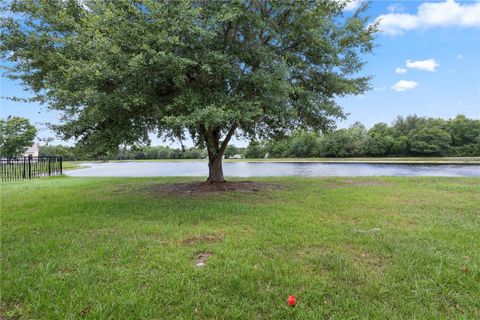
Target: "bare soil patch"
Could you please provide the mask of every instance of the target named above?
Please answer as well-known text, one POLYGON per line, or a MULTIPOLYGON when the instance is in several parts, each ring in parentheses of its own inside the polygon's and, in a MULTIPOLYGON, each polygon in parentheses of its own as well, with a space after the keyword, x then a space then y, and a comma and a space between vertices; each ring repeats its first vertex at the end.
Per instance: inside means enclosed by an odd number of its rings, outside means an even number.
POLYGON ((195 266, 198 267, 203 267, 206 265, 208 258, 214 253, 210 252, 198 252, 196 256, 195 266))
POLYGON ((181 183, 157 185, 149 187, 150 190, 158 193, 177 196, 193 196, 214 193, 221 193, 233 191, 238 192, 258 192, 264 190, 278 189, 282 188, 282 185, 247 181, 230 181, 228 182, 211 184, 206 182, 201 182, 181 183))
POLYGON ((194 236, 186 238, 182 241, 183 246, 184 245, 193 245, 197 243, 204 242, 211 243, 220 241, 224 238, 223 234, 211 234, 207 235, 203 234, 201 235, 194 236))

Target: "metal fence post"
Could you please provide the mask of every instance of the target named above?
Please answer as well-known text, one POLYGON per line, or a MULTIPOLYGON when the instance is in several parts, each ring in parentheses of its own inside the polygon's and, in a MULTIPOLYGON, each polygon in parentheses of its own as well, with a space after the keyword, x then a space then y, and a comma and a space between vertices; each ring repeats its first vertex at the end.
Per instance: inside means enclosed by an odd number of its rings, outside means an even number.
POLYGON ((28 158, 28 171, 29 179, 32 179, 31 170, 31 163, 32 155, 29 155, 28 158))
POLYGON ((60 170, 60 175, 64 174, 63 173, 63 167, 62 162, 63 160, 61 155, 59 158, 60 164, 59 162, 60 170))
POLYGON ((51 176, 51 157, 48 157, 48 176, 51 176))

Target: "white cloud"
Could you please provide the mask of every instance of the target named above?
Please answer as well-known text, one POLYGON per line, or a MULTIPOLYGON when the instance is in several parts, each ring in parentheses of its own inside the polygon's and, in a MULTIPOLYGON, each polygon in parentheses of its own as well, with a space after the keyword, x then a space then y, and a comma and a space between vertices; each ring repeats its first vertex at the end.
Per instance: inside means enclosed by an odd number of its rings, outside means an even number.
POLYGON ((401 12, 405 10, 405 8, 402 4, 398 3, 393 3, 395 4, 391 4, 387 7, 387 11, 393 13, 398 12, 396 13, 401 12))
POLYGON ((375 20, 380 23, 380 30, 385 33, 391 35, 401 35, 406 31, 421 28, 442 27, 449 26, 472 27, 480 27, 480 2, 477 1, 473 3, 463 4, 458 3, 454 0, 446 0, 443 2, 426 2, 421 4, 418 8, 416 14, 411 14, 394 12, 381 15, 375 20))
POLYGON ((435 72, 437 68, 440 65, 433 59, 427 59, 425 60, 420 60, 416 61, 408 60, 406 62, 406 67, 408 68, 421 70, 426 71, 435 72))
POLYGON ((398 67, 395 69, 395 73, 400 74, 405 74, 407 71, 407 69, 398 67))
POLYGON ((456 57, 456 59, 464 59, 465 57, 466 56, 462 54, 458 54, 456 57))
POLYGON ((401 80, 391 87, 392 90, 399 92, 410 90, 411 90, 417 87, 418 85, 419 84, 413 81, 403 80, 401 80))
POLYGON ((346 5, 343 11, 352 11, 357 9, 364 1, 365 0, 335 0, 338 2, 347 4, 346 5))

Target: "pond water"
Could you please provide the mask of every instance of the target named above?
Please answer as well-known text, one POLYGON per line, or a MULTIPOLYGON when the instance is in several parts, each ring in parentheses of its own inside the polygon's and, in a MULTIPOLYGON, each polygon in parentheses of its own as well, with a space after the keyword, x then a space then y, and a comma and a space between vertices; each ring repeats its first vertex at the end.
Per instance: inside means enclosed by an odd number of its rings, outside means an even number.
MULTIPOLYGON (((224 167, 224 176, 240 177, 285 176, 305 176, 309 177, 326 176, 447 176, 480 177, 480 165, 430 165, 408 164, 379 164, 357 163, 329 163, 307 162, 225 162, 224 167)), ((208 167, 206 161, 170 162, 130 162, 87 163, 82 163, 86 168, 67 171, 66 175, 86 177, 88 176, 125 177, 175 176, 208 176, 208 167)))

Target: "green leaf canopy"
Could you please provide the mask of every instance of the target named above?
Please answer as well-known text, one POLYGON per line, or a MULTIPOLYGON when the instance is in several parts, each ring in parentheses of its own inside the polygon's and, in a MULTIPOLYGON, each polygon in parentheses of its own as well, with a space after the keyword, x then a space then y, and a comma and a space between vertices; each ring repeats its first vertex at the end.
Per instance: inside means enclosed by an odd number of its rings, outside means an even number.
POLYGON ((222 153, 232 135, 242 135, 250 139, 276 137, 297 128, 319 131, 331 128, 335 119, 346 116, 334 99, 351 94, 360 94, 368 88, 369 78, 356 76, 364 64, 361 55, 372 51, 375 29, 362 14, 364 7, 346 18, 343 13, 344 1, 270 1, 266 0, 232 1, 88 0, 13 1, 7 8, 12 14, 2 20, 1 32, 3 57, 14 62, 8 76, 20 80, 36 94, 35 99, 48 104, 49 108, 62 111, 62 122, 54 128, 66 139, 73 138, 102 152, 117 149, 119 145, 147 142, 149 133, 154 132, 162 136, 181 138, 188 133, 199 146, 206 146, 211 157, 222 153))

